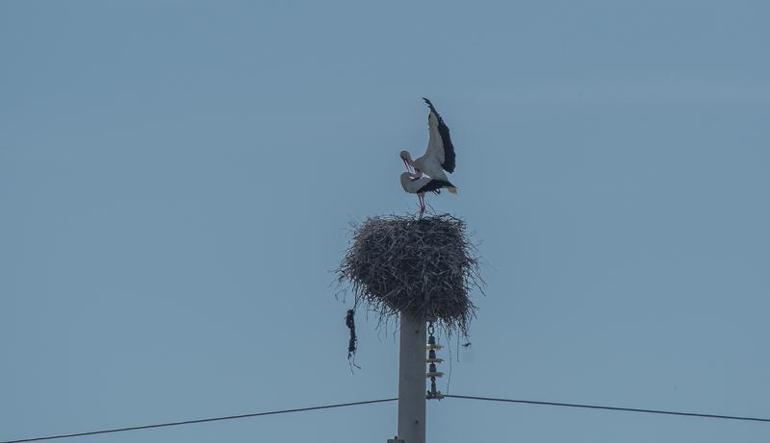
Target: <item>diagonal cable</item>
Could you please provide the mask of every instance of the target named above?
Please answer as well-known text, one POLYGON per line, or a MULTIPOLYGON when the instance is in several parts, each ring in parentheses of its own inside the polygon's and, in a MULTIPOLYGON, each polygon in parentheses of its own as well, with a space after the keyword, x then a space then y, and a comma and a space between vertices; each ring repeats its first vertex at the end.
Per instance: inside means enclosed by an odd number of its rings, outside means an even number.
POLYGON ((770 418, 763 418, 714 414, 653 409, 648 409, 612 406, 587 404, 541 401, 484 397, 459 395, 445 395, 446 398, 453 398, 512 403, 551 406, 605 410, 641 413, 671 415, 718 419, 736 420, 762 422, 770 422, 770 418))
POLYGON ((233 420, 253 417, 291 413, 303 412, 315 410, 328 409, 369 404, 394 401, 398 398, 364 401, 307 407, 291 409, 260 412, 226 416, 170 422, 136 426, 117 428, 99 430, 83 432, 34 437, 12 440, 0 441, 0 443, 17 443, 38 441, 106 434, 148 429, 212 422, 218 421, 233 420))

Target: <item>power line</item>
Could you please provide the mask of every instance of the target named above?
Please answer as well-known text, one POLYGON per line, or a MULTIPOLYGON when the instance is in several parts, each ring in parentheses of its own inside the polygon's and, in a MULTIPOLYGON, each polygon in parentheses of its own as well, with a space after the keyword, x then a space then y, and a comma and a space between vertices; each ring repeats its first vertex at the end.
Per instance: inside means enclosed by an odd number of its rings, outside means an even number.
MULTIPOLYGON (((200 423, 240 419, 261 416, 310 411, 396 401, 397 398, 384 399, 317 406, 234 415, 163 423, 83 432, 66 434, 61 434, 12 440, 0 441, 0 443, 20 443, 115 433, 156 428, 177 426, 200 423)), ((635 408, 600 405, 543 401, 499 398, 446 394, 444 398, 452 398, 511 403, 565 407, 601 410, 681 416, 760 422, 770 422, 770 418, 763 418, 700 413, 664 410, 635 408)))
POLYGON ((453 398, 514 403, 551 406, 592 409, 655 414, 697 417, 703 418, 722 419, 763 422, 770 422, 769 418, 761 418, 700 413, 650 409, 646 409, 610 406, 586 404, 555 402, 526 400, 495 398, 458 395, 445 395, 446 398, 453 398))
POLYGON ((233 415, 209 418, 180 421, 128 427, 99 430, 75 433, 54 435, 13 440, 0 441, 0 443, 18 443, 57 439, 105 434, 156 428, 176 426, 201 423, 248 418, 252 417, 290 413, 303 412, 315 410, 328 409, 369 404, 394 401, 398 398, 364 401, 336 404, 306 407, 300 408, 233 415))

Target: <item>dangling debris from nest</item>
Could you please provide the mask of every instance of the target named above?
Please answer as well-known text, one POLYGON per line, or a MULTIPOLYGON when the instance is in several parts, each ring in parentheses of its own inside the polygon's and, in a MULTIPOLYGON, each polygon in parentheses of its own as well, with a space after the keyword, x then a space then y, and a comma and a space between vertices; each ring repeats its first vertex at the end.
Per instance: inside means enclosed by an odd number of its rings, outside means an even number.
POLYGON ((354 318, 355 310, 350 308, 347 312, 345 321, 346 325, 349 329, 350 335, 348 347, 348 359, 352 371, 352 367, 361 368, 355 362, 355 355, 357 348, 357 338, 355 330, 355 323, 354 318))
POLYGON ((367 301, 382 317, 397 316, 401 311, 422 319, 435 321, 449 331, 456 330, 465 335, 471 318, 475 315, 475 307, 469 297, 470 290, 475 287, 481 290, 483 282, 479 273, 478 258, 474 255, 475 249, 466 237, 464 222, 449 214, 420 218, 401 216, 373 217, 354 227, 353 240, 337 271, 339 282, 348 282, 353 289, 356 304, 362 300, 367 301))

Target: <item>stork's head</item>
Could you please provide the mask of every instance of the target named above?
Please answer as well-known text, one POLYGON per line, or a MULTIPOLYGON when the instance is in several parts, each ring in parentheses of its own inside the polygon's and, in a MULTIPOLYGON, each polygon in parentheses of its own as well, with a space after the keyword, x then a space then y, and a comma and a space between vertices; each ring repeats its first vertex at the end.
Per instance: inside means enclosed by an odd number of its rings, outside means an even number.
POLYGON ((403 149, 400 153, 400 157, 404 163, 405 166, 408 172, 413 172, 413 161, 409 152, 403 149))

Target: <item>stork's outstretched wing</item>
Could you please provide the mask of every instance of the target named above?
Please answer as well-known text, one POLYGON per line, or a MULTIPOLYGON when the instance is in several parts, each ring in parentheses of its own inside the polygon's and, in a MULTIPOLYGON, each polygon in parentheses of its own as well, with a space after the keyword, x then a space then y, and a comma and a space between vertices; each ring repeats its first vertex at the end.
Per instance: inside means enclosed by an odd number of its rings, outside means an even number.
POLYGON ((455 151, 449 133, 449 129, 429 99, 423 97, 423 99, 429 107, 429 114, 428 118, 429 128, 429 141, 426 156, 438 159, 443 169, 451 173, 455 171, 455 151))

